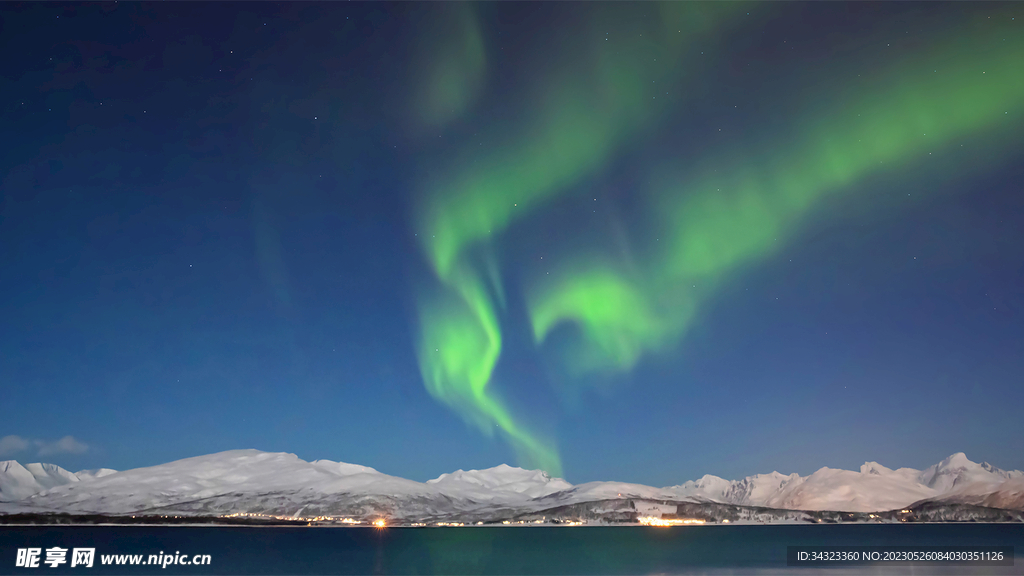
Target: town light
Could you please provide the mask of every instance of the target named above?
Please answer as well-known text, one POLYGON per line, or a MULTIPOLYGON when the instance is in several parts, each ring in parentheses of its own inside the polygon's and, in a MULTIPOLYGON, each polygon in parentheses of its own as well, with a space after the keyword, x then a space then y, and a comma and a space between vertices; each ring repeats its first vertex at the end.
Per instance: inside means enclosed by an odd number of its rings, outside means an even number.
POLYGON ((706 521, 699 519, 667 519, 650 516, 638 517, 638 522, 643 525, 664 527, 671 526, 693 524, 704 524, 706 521))

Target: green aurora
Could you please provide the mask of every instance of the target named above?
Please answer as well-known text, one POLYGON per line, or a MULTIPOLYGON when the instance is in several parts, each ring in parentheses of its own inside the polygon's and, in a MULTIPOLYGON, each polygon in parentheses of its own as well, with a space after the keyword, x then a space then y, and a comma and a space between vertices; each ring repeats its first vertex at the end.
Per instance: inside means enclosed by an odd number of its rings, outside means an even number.
MULTIPOLYGON (((841 100, 835 112, 798 120, 790 136, 752 153, 709 158, 687 163, 712 169, 657 179, 648 194, 659 238, 639 264, 628 266, 606 253, 581 254, 523 287, 535 340, 541 346, 555 328, 568 322, 577 338, 564 361, 572 374, 629 370, 646 354, 676 346, 695 317, 699 306, 728 275, 769 256, 797 231, 799 223, 825 198, 851 191, 855 182, 896 169, 951 145, 956 139, 1011 130, 1024 102, 1023 45, 1002 40, 972 38, 970 43, 952 42, 943 50, 874 74, 868 83, 839 97, 819 94, 820 101, 841 100)), ((437 283, 419 294, 419 362, 427 390, 487 435, 497 432, 511 444, 522 464, 561 475, 561 463, 554 441, 535 432, 513 414, 492 384, 502 348, 501 316, 505 305, 499 264, 491 245, 513 221, 531 215, 612 158, 632 140, 651 132, 667 101, 651 104, 650 78, 675 87, 683 78, 664 76, 665 68, 685 77, 693 66, 685 57, 689 44, 721 33, 736 11, 733 5, 706 7, 683 3, 663 6, 660 30, 645 37, 635 29, 612 51, 600 45, 602 27, 594 21, 583 36, 594 39, 584 66, 562 66, 560 80, 543 83, 524 121, 473 163, 460 162, 427 183, 417 215, 417 233, 437 283), (641 64, 656 52, 663 59, 657 66, 641 64)), ((441 87, 454 77, 450 92, 434 90, 424 123, 439 122, 441 109, 464 113, 484 59, 481 44, 468 40, 465 52, 472 57, 446 58, 432 85, 441 87)), ((475 22, 467 36, 480 35, 475 22)))
MULTIPOLYGON (((570 267, 539 285, 529 287, 530 315, 535 336, 539 343, 561 322, 574 322, 583 337, 570 360, 573 373, 608 368, 629 370, 645 352, 675 343, 689 325, 700 299, 708 297, 725 275, 780 248, 809 211, 828 196, 851 191, 853 183, 871 175, 892 170, 950 145, 955 140, 986 131, 1008 131, 1019 124, 1010 121, 1010 114, 1020 112, 1024 97, 1024 78, 1020 66, 1024 50, 994 41, 966 56, 958 45, 915 65, 919 72, 891 71, 880 76, 852 100, 856 104, 833 107, 841 113, 802 124, 791 144, 745 155, 742 165, 723 157, 710 161, 710 175, 663 184, 652 192, 652 202, 659 206, 661 237, 667 240, 639 275, 621 272, 610 258, 590 257, 591 264, 570 267)), ((989 156, 999 158, 1000 148, 993 145, 989 156)))

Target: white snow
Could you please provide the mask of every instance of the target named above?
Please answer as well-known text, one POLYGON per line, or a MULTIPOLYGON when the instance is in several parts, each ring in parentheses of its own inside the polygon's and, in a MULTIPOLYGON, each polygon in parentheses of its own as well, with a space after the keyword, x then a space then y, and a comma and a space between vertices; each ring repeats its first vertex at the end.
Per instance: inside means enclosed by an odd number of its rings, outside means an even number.
POLYGON ((786 476, 776 472, 748 477, 742 480, 728 481, 711 475, 670 488, 681 497, 704 498, 723 503, 800 510, 827 510, 857 512, 887 511, 904 507, 921 500, 939 497, 958 486, 975 485, 978 494, 989 494, 1003 481, 1024 476, 1020 471, 1006 472, 985 463, 979 464, 972 462, 962 453, 956 453, 924 471, 907 468, 891 469, 876 462, 867 462, 861 466, 859 472, 824 468, 806 477, 793 474, 786 476))
POLYGON ((1011 478, 1000 480, 982 479, 967 483, 961 483, 958 487, 931 500, 940 503, 963 503, 996 508, 1024 510, 1024 477, 1018 476, 1011 472, 1006 472, 1011 478))
POLYGON ((17 462, 12 460, 0 462, 0 501, 11 501, 18 500, 39 492, 43 489, 31 472, 17 462))
POLYGON ((867 512, 898 509, 923 500, 961 502, 987 506, 1024 509, 1024 473, 1003 471, 986 463, 976 464, 960 452, 923 471, 906 468, 893 469, 868 461, 857 471, 823 468, 806 477, 770 472, 732 481, 710 475, 675 486, 662 488, 619 482, 592 482, 574 486, 560 478, 553 478, 543 472, 502 465, 482 470, 458 470, 423 483, 385 474, 369 467, 327 460, 303 461, 293 454, 263 452, 256 450, 233 450, 149 467, 117 472, 108 469, 86 470, 73 474, 53 464, 0 461, 0 513, 27 510, 117 514, 137 513, 218 515, 242 512, 292 516, 389 514, 390 518, 438 518, 458 514, 488 514, 497 510, 520 512, 605 500, 691 501, 799 510, 823 510, 867 512))
POLYGON ((521 496, 529 498, 537 498, 572 488, 571 484, 560 478, 553 478, 543 471, 535 470, 528 470, 503 464, 489 469, 464 471, 460 469, 450 474, 443 474, 434 480, 428 480, 427 484, 435 486, 445 492, 500 493, 508 497, 521 496))
POLYGON ((765 505, 774 508, 805 510, 831 510, 857 512, 885 511, 900 508, 916 501, 937 495, 934 490, 898 475, 894 470, 873 468, 874 473, 855 472, 846 470, 832 469, 825 467, 808 476, 789 483, 763 501, 765 505))
POLYGON ((711 475, 706 475, 699 480, 688 482, 668 489, 680 497, 689 497, 711 500, 717 502, 750 506, 765 506, 768 500, 792 483, 800 481, 800 477, 796 474, 784 475, 777 472, 773 472, 769 474, 759 474, 735 481, 730 481, 711 475))
POLYGON ((344 476, 365 473, 378 473, 375 469, 366 466, 330 461, 332 460, 315 460, 309 464, 338 474, 344 476))
POLYGON ((668 489, 651 487, 637 484, 617 482, 590 482, 582 484, 536 499, 537 504, 553 506, 571 504, 601 500, 636 498, 659 500, 668 500, 673 499, 677 496, 668 489))
POLYGON ((940 493, 949 492, 958 487, 979 482, 990 483, 997 483, 1008 479, 1024 477, 1024 472, 1018 471, 1004 471, 984 462, 980 464, 970 461, 964 453, 960 452, 950 456, 939 463, 921 472, 918 477, 919 482, 936 490, 940 493))
POLYGON ((0 462, 0 501, 16 501, 49 489, 80 481, 81 477, 54 464, 42 463, 28 463, 23 466, 14 460, 0 462))
POLYGON ((74 474, 60 467, 53 464, 37 463, 29 463, 24 466, 33 476, 43 489, 47 489, 73 482, 77 482, 80 480, 74 474))
POLYGON ((100 469, 84 470, 80 471, 74 474, 81 481, 85 481, 110 475, 115 473, 118 471, 108 468, 98 468, 100 469))

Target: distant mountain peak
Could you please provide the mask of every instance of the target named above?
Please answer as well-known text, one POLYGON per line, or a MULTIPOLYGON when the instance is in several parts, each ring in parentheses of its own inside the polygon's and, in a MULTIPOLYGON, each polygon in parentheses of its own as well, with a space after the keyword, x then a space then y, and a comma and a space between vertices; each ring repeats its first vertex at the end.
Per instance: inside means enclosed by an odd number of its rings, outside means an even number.
POLYGON ((940 469, 957 467, 958 468, 963 467, 976 466, 977 464, 969 460, 964 452, 958 452, 951 455, 940 462, 939 467, 940 469))
POLYGON ((518 467, 514 467, 504 463, 490 468, 479 470, 459 470, 441 475, 437 478, 427 481, 426 484, 448 489, 458 489, 459 486, 521 494, 533 497, 537 497, 572 488, 572 485, 562 479, 552 477, 542 470, 528 470, 518 467))
POLYGON ((893 472, 893 470, 878 463, 873 461, 869 462, 865 462, 860 468, 860 472, 864 474, 883 475, 888 474, 893 472))
POLYGON ((957 452, 923 471, 918 476, 918 482, 943 493, 975 483, 993 483, 1017 477, 1020 472, 1006 472, 987 463, 978 464, 968 459, 964 452, 957 452))
POLYGON ((371 467, 328 460, 322 459, 309 462, 314 466, 336 473, 342 476, 346 476, 360 474, 380 474, 378 471, 371 467))
POLYGON ((80 480, 89 480, 108 476, 117 472, 116 470, 105 468, 99 468, 97 469, 82 470, 73 474, 80 480))

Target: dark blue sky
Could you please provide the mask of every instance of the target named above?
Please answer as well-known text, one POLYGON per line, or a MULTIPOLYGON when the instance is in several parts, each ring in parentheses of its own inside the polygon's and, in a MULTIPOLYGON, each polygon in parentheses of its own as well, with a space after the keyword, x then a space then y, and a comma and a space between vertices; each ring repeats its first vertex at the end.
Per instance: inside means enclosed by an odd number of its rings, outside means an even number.
MULTIPOLYGON (((452 9, 444 4, 6 4, 2 10, 0 226, 0 436, 18 436, 1 458, 53 462, 70 469, 139 467, 227 449, 250 448, 358 463, 420 481, 449 471, 517 462, 501 434, 490 439, 427 391, 417 358, 416 291, 433 277, 414 231, 418 199, 437 168, 475 142, 494 147, 532 106, 538 83, 558 82, 544 58, 550 45, 569 45, 586 31, 586 11, 619 10, 642 24, 651 5, 474 4, 487 58, 487 86, 459 122, 426 133, 413 121, 418 67, 452 9), (88 448, 68 451, 45 444, 70 435, 88 448)), ((866 460, 921 469, 956 451, 1003 468, 1024 469, 1024 236, 1024 150, 1020 136, 985 127, 881 174, 866 174, 789 226, 786 245, 731 272, 704 301, 686 333, 667 350, 645 356, 628 371, 593 376, 602 385, 569 395, 545 354, 533 343, 520 287, 521 261, 585 229, 613 222, 627 231, 645 228, 640 191, 655 163, 725 149, 742 166, 744 147, 770 143, 796 119, 821 112, 800 104, 804 92, 852 98, 859 73, 914 66, 919 55, 947 42, 967 42, 990 15, 994 34, 1022 41, 1016 5, 762 4, 687 51, 708 53, 688 83, 689 101, 659 115, 657 128, 623 140, 612 154, 566 188, 581 188, 492 239, 510 294, 502 314, 504 346, 494 375, 513 414, 524 414, 557 445, 568 481, 618 480, 668 486, 709 473, 730 478, 774 470, 807 474, 822 466, 855 468, 866 460), (583 197, 597 196, 596 224, 559 216, 583 197), (963 142, 968 156, 949 156, 963 142)), ((1024 106, 1005 113, 1018 123, 1024 106)))

